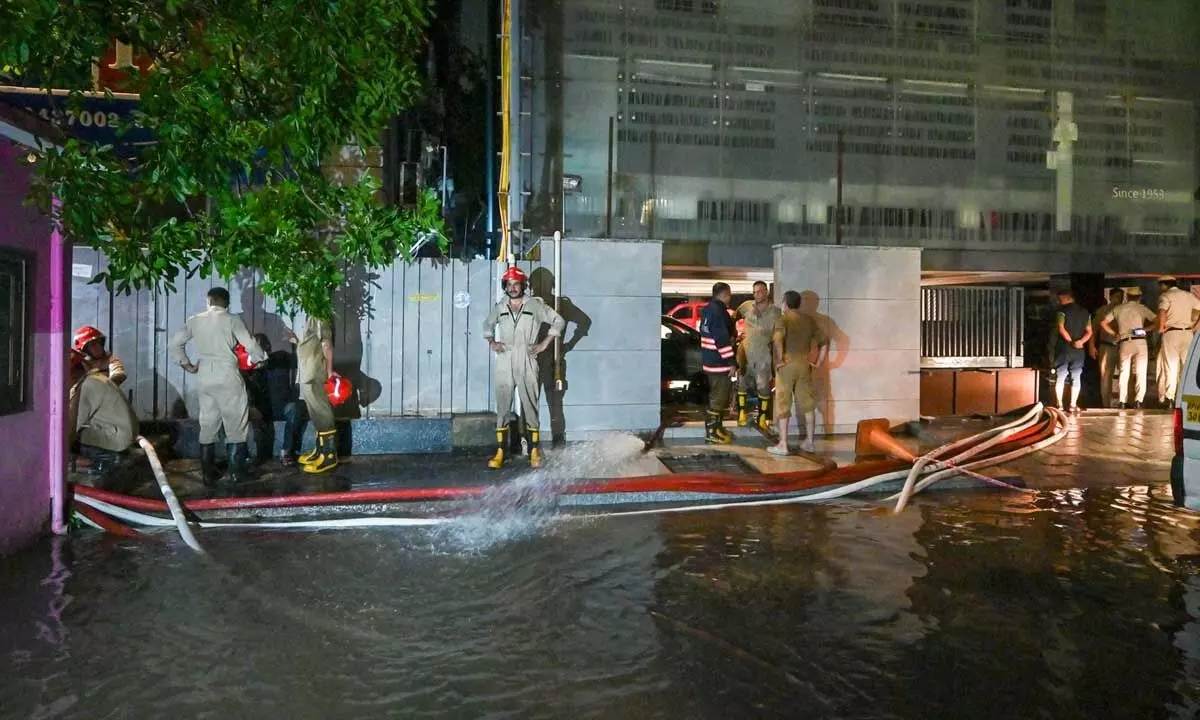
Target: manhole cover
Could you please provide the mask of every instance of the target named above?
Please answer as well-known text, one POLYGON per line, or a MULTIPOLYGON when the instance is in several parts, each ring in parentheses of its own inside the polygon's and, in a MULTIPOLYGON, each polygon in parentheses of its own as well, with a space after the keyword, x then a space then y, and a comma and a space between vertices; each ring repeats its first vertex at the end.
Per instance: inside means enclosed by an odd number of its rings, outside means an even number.
POLYGON ((758 475, 760 471, 748 463, 735 453, 706 452, 697 454, 678 456, 660 456, 659 460, 673 473, 714 473, 748 475, 758 475))

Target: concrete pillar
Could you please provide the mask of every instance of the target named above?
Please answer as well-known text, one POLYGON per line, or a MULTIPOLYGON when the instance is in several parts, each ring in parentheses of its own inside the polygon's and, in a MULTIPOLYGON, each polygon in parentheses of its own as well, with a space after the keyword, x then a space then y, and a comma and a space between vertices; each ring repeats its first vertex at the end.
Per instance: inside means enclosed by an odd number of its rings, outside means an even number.
POLYGON ((913 420, 919 416, 920 318, 920 248, 894 247, 776 245, 773 252, 777 299, 790 289, 805 294, 804 312, 815 312, 831 339, 830 358, 826 367, 817 371, 814 381, 818 402, 818 429, 827 433, 853 433, 860 419, 885 417, 894 423, 913 420))

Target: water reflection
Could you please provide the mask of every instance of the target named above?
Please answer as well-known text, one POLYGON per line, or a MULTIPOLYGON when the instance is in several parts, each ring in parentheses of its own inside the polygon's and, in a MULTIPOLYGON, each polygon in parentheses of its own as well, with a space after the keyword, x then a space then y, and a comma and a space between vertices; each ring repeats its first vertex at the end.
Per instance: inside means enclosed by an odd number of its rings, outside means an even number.
POLYGON ((432 531, 293 534, 212 533, 204 539, 212 560, 199 559, 174 542, 145 545, 99 538, 54 542, 0 563, 0 717, 403 717, 666 718, 1194 717, 1200 706, 1200 559, 1196 517, 1174 509, 1164 488, 1048 492, 1028 497, 992 492, 924 497, 899 517, 866 504, 756 508, 710 513, 546 523, 538 530, 472 553, 432 531))

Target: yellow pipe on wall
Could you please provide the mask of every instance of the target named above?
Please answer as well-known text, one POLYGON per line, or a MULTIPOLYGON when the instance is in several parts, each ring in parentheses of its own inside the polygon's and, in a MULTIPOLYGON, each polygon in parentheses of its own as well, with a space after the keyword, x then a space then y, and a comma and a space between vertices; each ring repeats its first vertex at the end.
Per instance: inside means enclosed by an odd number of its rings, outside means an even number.
POLYGON ((511 100, 511 69, 512 65, 511 48, 512 5, 510 0, 502 0, 502 28, 500 40, 501 78, 500 88, 501 96, 501 150, 500 173, 497 193, 500 219, 501 237, 498 259, 501 263, 508 263, 511 254, 508 199, 510 186, 510 153, 511 133, 510 122, 511 100))

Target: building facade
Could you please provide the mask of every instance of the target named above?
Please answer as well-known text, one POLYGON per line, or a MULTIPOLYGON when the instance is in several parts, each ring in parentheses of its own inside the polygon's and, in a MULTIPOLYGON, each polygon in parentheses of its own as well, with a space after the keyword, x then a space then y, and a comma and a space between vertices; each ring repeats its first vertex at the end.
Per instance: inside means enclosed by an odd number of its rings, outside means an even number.
POLYGON ((1195 251, 1197 48, 1200 8, 1193 0, 725 0, 569 0, 539 4, 517 0, 515 27, 522 78, 515 92, 514 172, 523 194, 515 213, 532 236, 558 225, 575 237, 635 237, 662 240, 666 264, 769 267, 773 244, 842 242, 922 246, 927 269, 1074 271, 1200 271, 1195 251))

